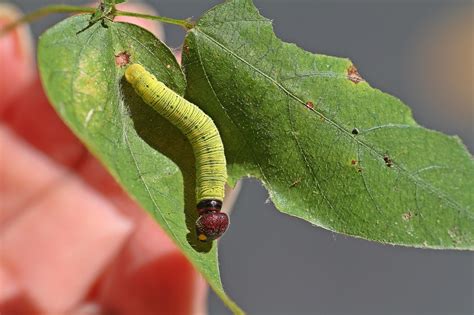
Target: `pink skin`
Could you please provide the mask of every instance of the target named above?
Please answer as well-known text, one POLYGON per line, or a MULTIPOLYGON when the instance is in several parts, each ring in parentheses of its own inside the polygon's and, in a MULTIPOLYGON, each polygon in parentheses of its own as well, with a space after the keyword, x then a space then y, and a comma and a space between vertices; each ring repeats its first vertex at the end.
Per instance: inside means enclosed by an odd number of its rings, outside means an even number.
MULTIPOLYGON (((0 39, 0 159, 0 295, 0 314, 102 314, 106 313, 133 314, 205 314, 207 290, 205 282, 155 222, 126 195, 99 163, 72 134, 59 119, 45 97, 37 75, 28 31, 23 27, 0 39)), ((10 22, 18 17, 18 13, 0 5, 0 26, 10 22)), ((160 26, 149 21, 126 19, 154 31, 158 36, 162 35, 160 26)), ((139 5, 127 5, 124 10, 150 13, 150 9, 139 5)))

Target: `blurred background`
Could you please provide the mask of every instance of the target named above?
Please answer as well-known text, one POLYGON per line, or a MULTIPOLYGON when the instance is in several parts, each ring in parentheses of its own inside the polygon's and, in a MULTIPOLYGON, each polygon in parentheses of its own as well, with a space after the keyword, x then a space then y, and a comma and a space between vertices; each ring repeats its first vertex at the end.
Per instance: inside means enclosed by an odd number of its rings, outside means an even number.
MULTIPOLYGON (((315 227, 301 220, 279 213, 267 199, 268 194, 256 180, 245 179, 232 216, 232 227, 220 242, 220 266, 223 283, 229 295, 250 314, 447 314, 474 314, 474 254, 465 252, 425 250, 388 246, 343 236, 315 227)), ((273 20, 275 31, 280 38, 311 52, 351 58, 364 78, 373 86, 399 98, 412 108, 415 119, 423 126, 461 137, 472 153, 474 148, 474 98, 473 94, 474 24, 474 5, 472 1, 416 0, 412 1, 376 0, 254 0, 263 16, 273 20)), ((177 18, 196 17, 221 1, 170 0, 152 1, 148 2, 164 16, 177 18)), ((167 45, 178 50, 185 34, 178 26, 164 25, 167 45)), ((55 15, 41 20, 31 25, 35 39, 46 29, 63 17, 55 15)), ((27 12, 58 1, 17 0, 12 2, 27 12)), ((230 314, 219 298, 211 292, 209 298, 209 314, 230 314)), ((68 4, 84 4, 88 1, 61 1, 68 4)))

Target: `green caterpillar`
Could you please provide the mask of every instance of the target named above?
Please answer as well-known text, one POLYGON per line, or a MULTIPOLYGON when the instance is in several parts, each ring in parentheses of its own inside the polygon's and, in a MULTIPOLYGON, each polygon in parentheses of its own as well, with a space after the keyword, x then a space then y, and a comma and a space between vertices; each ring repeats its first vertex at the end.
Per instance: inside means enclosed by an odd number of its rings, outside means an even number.
POLYGON ((145 102, 173 124, 182 132, 191 143, 196 161, 196 188, 197 210, 199 214, 196 224, 198 239, 203 242, 211 241, 219 237, 226 231, 229 224, 228 216, 221 211, 222 203, 224 196, 224 188, 227 177, 226 163, 223 144, 218 131, 212 119, 196 106, 177 94, 139 64, 132 64, 125 70, 125 78, 133 87, 136 92, 145 102))

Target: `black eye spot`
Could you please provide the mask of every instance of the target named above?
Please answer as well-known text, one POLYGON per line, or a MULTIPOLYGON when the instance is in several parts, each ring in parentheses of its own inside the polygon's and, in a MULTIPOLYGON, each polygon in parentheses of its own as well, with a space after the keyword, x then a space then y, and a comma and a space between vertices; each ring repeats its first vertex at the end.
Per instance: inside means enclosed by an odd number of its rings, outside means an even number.
POLYGON ((359 130, 356 128, 354 128, 351 133, 354 135, 358 135, 359 134, 359 130))

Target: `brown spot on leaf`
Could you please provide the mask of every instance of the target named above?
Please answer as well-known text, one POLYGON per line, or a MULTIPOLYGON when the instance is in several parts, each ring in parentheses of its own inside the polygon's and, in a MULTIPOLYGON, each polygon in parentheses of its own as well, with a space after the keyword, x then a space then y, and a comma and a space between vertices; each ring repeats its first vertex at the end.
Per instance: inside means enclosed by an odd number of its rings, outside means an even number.
POLYGON ((351 165, 356 165, 358 161, 354 159, 351 160, 351 165))
POLYGON ((356 84, 360 82, 365 81, 358 72, 357 68, 353 65, 351 65, 347 70, 347 76, 349 80, 356 84))
POLYGON ((127 51, 123 51, 116 55, 115 56, 115 64, 120 67, 123 67, 129 64, 131 55, 127 51))
POLYGON ((183 50, 186 55, 189 55, 190 50, 189 46, 185 44, 183 47, 183 50))
POLYGON ((407 212, 402 214, 402 219, 406 221, 408 221, 412 219, 413 217, 413 213, 410 211, 407 212))
POLYGON ((314 103, 310 101, 307 101, 305 104, 306 108, 310 109, 314 109, 314 103))
POLYGON ((387 155, 389 154, 384 154, 383 159, 387 167, 391 167, 393 166, 393 162, 389 156, 387 155))
POLYGON ((289 187, 290 188, 296 187, 301 181, 300 177, 299 179, 295 180, 289 187))
POLYGON ((448 234, 455 244, 459 244, 462 240, 461 236, 457 227, 453 227, 453 228, 448 230, 448 234))

